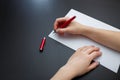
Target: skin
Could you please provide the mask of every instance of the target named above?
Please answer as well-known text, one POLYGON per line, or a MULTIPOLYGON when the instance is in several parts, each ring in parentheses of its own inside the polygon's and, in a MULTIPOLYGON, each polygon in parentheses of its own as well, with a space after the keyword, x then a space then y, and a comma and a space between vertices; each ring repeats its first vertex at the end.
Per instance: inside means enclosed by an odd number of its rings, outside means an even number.
POLYGON ((91 63, 93 59, 94 59, 101 55, 101 53, 99 49, 99 48, 92 46, 87 46, 80 48, 77 50, 76 51, 69 59, 65 65, 59 69, 57 73, 50 79, 53 80, 72 80, 74 77, 83 75, 84 74, 90 71, 95 68, 99 65, 99 62, 95 61, 96 62, 91 63))
POLYGON ((85 36, 103 45, 118 51, 120 51, 120 41, 119 43, 120 39, 120 31, 112 31, 101 29, 95 28, 88 26, 84 25, 74 21, 72 22, 70 22, 72 23, 65 28, 62 28, 62 29, 57 26, 60 26, 60 24, 65 22, 65 21, 69 19, 65 17, 61 18, 60 18, 56 19, 55 23, 54 24, 54 29, 57 33, 62 34, 67 33, 72 34, 76 34, 85 36))
MULTIPOLYGON (((61 18, 57 18, 54 23, 54 30, 59 34, 64 35, 64 33, 70 34, 81 35, 85 36, 103 45, 118 51, 120 51, 120 31, 112 31, 101 29, 95 28, 81 24, 77 22, 73 21, 65 28, 60 28, 58 27, 70 18, 63 17, 61 18)), ((53 80, 70 80, 77 76, 80 76, 88 72, 97 67, 99 63, 97 62, 95 62, 91 64, 91 61, 101 55, 100 49, 96 47, 92 46, 87 46, 80 48, 73 54, 65 65, 59 69, 57 73, 50 79, 53 80)))

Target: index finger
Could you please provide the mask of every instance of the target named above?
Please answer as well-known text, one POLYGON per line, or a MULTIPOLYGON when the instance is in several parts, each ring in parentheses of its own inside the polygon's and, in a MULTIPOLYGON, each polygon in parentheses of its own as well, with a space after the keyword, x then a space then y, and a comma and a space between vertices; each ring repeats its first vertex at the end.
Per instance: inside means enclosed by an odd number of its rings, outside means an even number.
POLYGON ((58 27, 59 23, 65 22, 68 18, 66 17, 60 17, 62 18, 57 18, 54 23, 54 29, 55 31, 58 27))

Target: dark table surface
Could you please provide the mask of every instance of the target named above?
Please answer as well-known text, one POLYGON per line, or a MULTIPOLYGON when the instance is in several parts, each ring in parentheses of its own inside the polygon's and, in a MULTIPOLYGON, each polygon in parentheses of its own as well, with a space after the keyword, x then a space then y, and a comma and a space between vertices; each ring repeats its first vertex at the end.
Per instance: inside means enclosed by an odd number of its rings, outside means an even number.
MULTIPOLYGON (((120 28, 120 0, 0 0, 0 80, 49 80, 56 72, 61 66, 65 64, 69 57, 72 55, 74 51, 67 47, 55 41, 48 37, 48 34, 52 31, 53 27, 54 20, 59 17, 65 16, 68 11, 72 8, 77 10, 90 16, 109 24, 118 28, 120 28), (39 52, 39 46, 41 39, 45 36, 47 39, 45 47, 45 48, 43 52, 39 52)), ((118 73, 117 74, 100 65, 99 67, 87 74, 81 77, 76 78, 75 80, 116 80, 120 79, 120 68, 118 73)))

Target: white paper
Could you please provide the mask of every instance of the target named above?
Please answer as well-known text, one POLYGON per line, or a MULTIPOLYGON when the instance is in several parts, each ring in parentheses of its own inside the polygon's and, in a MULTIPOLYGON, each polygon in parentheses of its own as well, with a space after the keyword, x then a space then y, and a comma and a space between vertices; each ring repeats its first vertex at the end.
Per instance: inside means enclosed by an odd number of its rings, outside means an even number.
MULTIPOLYGON (((53 30, 49 35, 49 37, 61 43, 74 50, 75 50, 83 46, 92 45, 94 45, 100 48, 102 53, 102 56, 96 59, 100 62, 101 66, 102 65, 116 73, 117 73, 120 63, 120 53, 104 46, 89 39, 85 37, 76 35, 67 35, 61 36, 56 33, 55 34, 53 30)), ((82 24, 87 25, 94 27, 100 28, 108 30, 116 31, 120 31, 120 30, 114 27, 112 27, 112 26, 100 21, 93 18, 84 14, 73 9, 71 9, 66 16, 69 17, 76 16, 75 20, 78 22, 82 24)))

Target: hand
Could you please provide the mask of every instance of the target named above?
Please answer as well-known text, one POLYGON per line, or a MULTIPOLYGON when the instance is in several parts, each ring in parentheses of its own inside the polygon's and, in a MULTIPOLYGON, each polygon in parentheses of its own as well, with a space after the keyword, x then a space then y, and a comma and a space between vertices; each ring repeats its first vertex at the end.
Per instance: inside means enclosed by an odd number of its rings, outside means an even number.
POLYGON ((80 76, 86 73, 87 72, 88 72, 98 66, 99 62, 95 61, 96 62, 91 63, 93 60, 94 59, 101 55, 101 51, 100 53, 99 48, 92 46, 87 46, 80 48, 70 57, 68 61, 64 67, 66 68, 70 68, 68 69, 71 70, 71 73, 74 73, 74 76, 80 76))
POLYGON ((81 48, 80 48, 77 50, 76 51, 69 59, 67 63, 62 67, 60 69, 56 74, 51 80, 59 80, 57 79, 64 80, 70 80, 77 76, 80 76, 90 71, 98 66, 99 62, 95 61, 96 62, 91 63, 93 60, 94 59, 101 55, 101 53, 99 49, 99 48, 92 46, 86 46, 81 48))
POLYGON ((74 21, 73 21, 65 28, 59 28, 59 26, 61 26, 64 22, 68 20, 70 18, 64 17, 60 18, 57 18, 55 22, 54 23, 54 30, 58 33, 62 34, 66 33, 73 34, 82 34, 83 30, 87 27, 86 26, 74 21))

